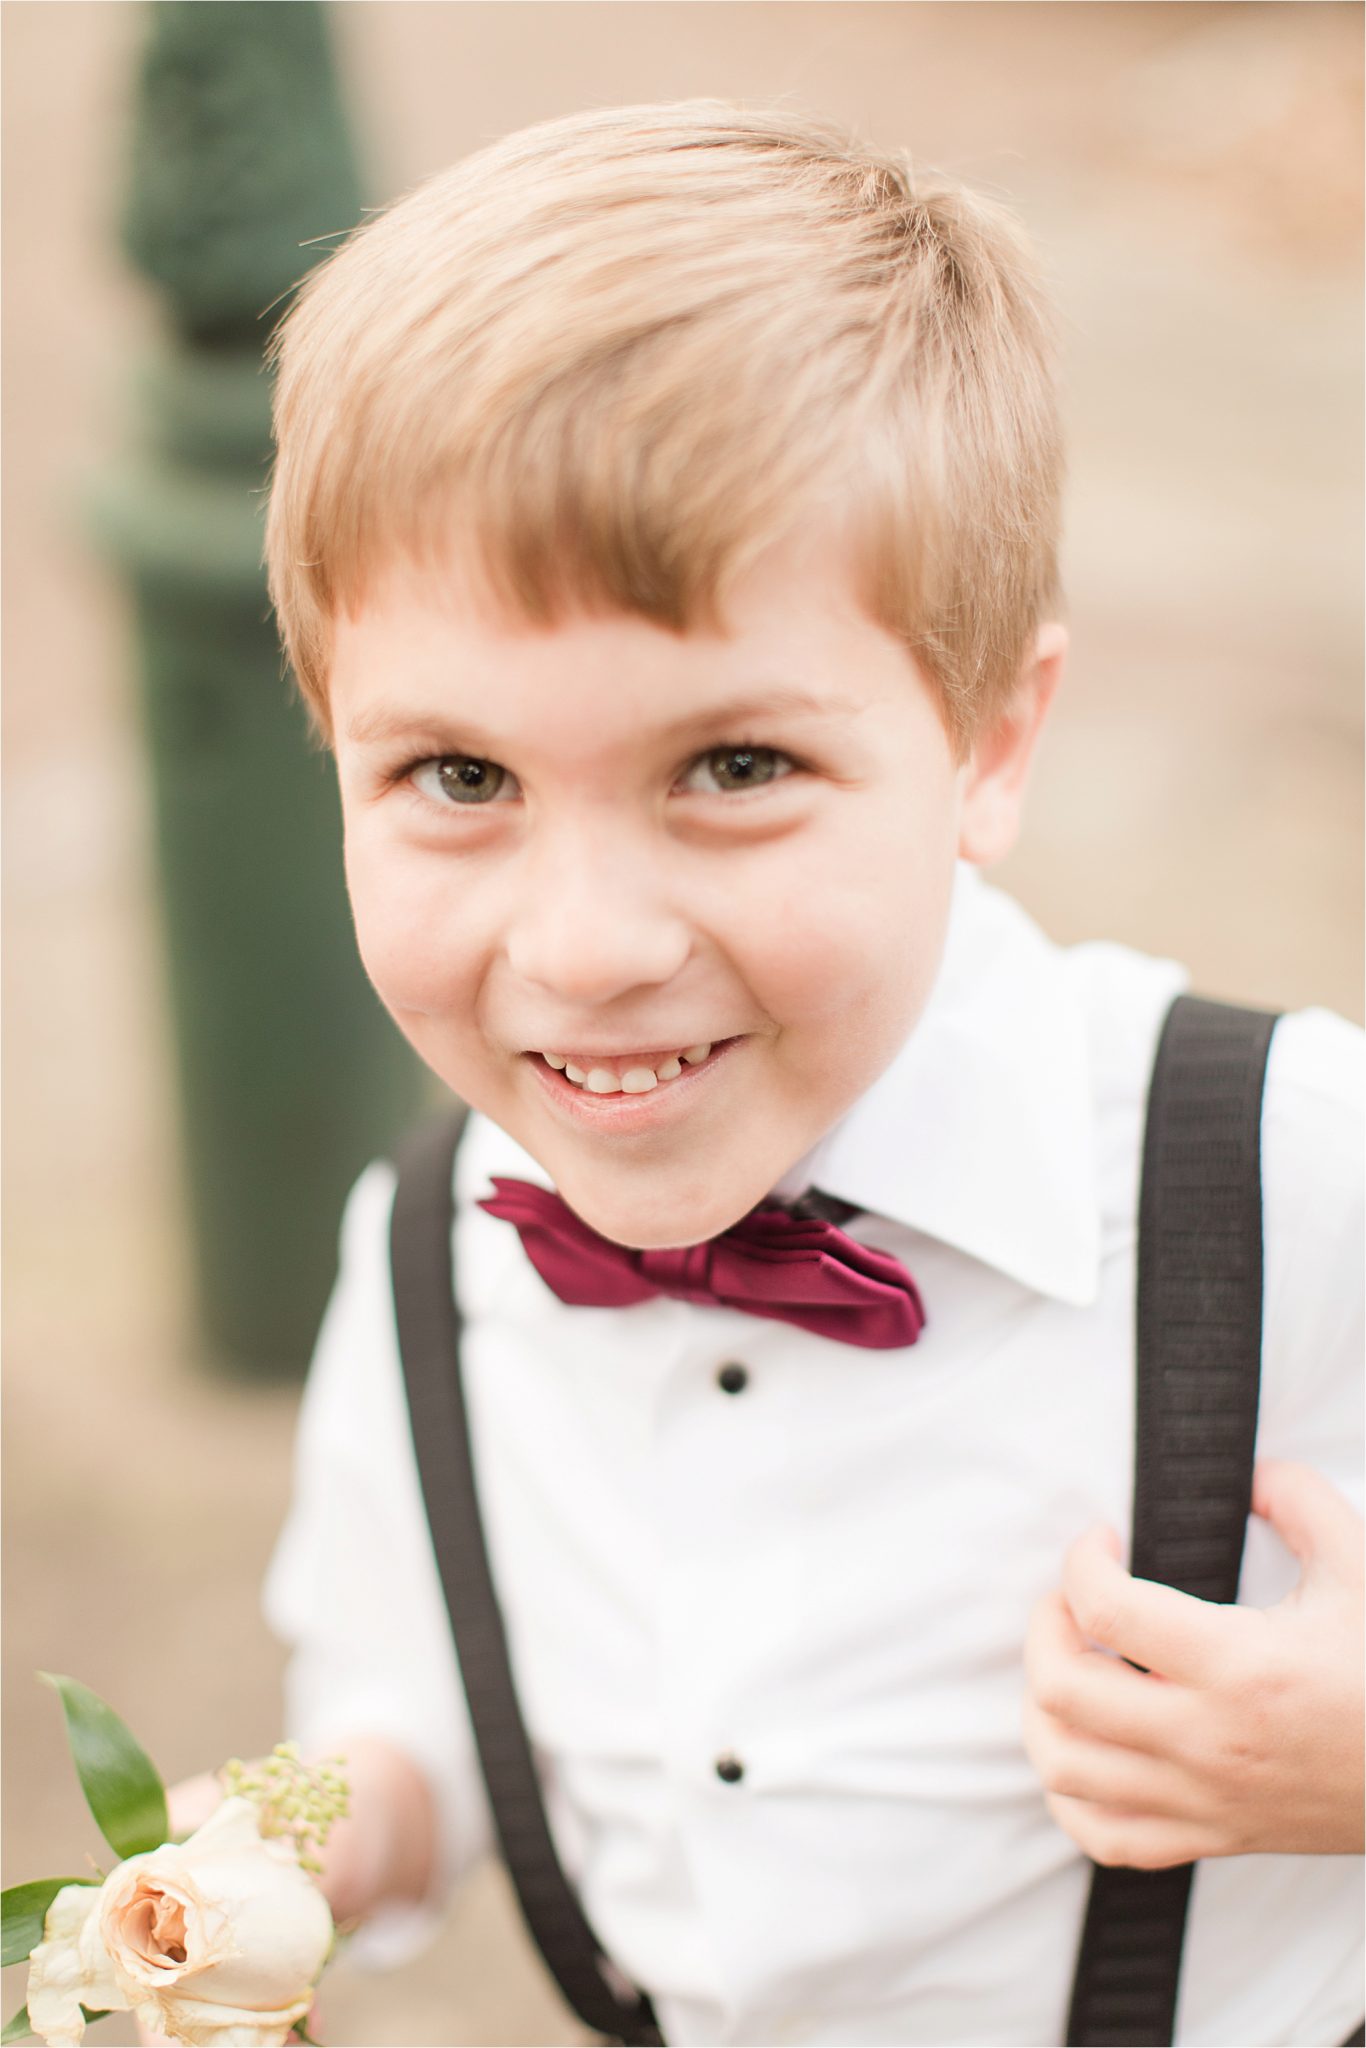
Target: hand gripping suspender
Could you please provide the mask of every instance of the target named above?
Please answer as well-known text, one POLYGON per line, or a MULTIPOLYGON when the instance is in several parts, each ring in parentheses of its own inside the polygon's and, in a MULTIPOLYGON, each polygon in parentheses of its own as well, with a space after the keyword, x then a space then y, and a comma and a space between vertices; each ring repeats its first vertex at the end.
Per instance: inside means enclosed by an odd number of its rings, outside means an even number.
MULTIPOLYGON (((1258 1402, 1262 1315, 1260 1128, 1265 1069, 1275 1016, 1180 995, 1171 1007, 1159 1042, 1148 1103, 1139 1215, 1135 1481, 1130 1568, 1136 1577, 1160 1581, 1207 1601, 1235 1601, 1251 1495, 1258 1402)), ((1071 2048, 1146 2048, 1171 2041, 1193 1864, 1156 1871, 1094 1866, 1065 2039, 1071 2048)))
MULTIPOLYGON (((1261 1304, 1260 1115, 1266 1059, 1275 1017, 1181 996, 1172 1005, 1159 1046, 1148 1107, 1139 1228, 1137 1437, 1132 1570, 1208 1599, 1234 1600, 1250 1499, 1259 1371, 1261 1304)), ((495 1824, 527 1925, 568 2002, 588 2025, 626 2045, 661 2041, 650 1999, 626 1986, 593 1934, 558 1863, 515 1693, 479 1516, 459 1365, 460 1319, 451 1267, 454 1156, 463 1116, 420 1128, 401 1150, 391 1240, 398 1330, 420 1477, 495 1824)), ((1066 2034, 1069 2048, 1148 2048, 1171 2041, 1192 1866, 1162 1872, 1095 1868, 1066 2034)))

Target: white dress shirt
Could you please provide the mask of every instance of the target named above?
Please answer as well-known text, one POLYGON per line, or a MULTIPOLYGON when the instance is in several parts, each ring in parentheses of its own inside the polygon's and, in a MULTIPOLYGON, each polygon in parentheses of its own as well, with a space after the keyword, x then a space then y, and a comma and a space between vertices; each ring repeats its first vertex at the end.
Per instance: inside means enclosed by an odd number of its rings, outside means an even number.
MULTIPOLYGON (((492 1564, 556 1843, 593 1927, 619 1965, 653 1996, 666 2040, 685 2043, 1056 2044, 1061 2038, 1087 1884, 1085 1859, 1051 1820, 1020 1737, 1025 1624, 1075 1536, 1102 1519, 1128 1533, 1131 1504, 1136 1210, 1145 1101, 1157 1034, 1184 970, 1107 942, 1056 948, 1011 899, 960 865, 945 957, 928 1009, 895 1062, 781 1187, 816 1185, 861 1207, 850 1233, 901 1257, 921 1287, 929 1323, 913 1349, 866 1351, 742 1313, 659 1298, 624 1310, 561 1305, 527 1261, 514 1228, 476 1208, 494 1173, 546 1184, 544 1170, 493 1124, 473 1118, 459 1157, 456 1257, 471 1428, 492 1564), (721 1782, 714 1764, 727 1751, 743 1762, 740 1782, 721 1782), (717 1384, 727 1361, 748 1369, 738 1394, 717 1384)), ((417 1480, 398 1360, 386 1250, 393 1171, 377 1163, 357 1183, 344 1220, 341 1270, 302 1405, 295 1499, 266 1584, 267 1616, 294 1649, 288 1683, 290 1732, 309 1742, 378 1731, 404 1746, 429 1774, 440 1805, 444 1868, 431 1906, 381 1915, 361 1939, 374 1960, 398 1960, 428 1935, 437 1901, 490 1845, 490 1827, 417 1480)), ((1362 1033, 1333 1013, 1308 1009, 1283 1019, 1272 1040, 1264 1117, 1265 1321, 1259 1454, 1307 1461, 1362 1504, 1362 1033)), ((1259 1856, 1202 1863, 1196 1874, 1176 2030, 1180 2044, 1338 2043, 1361 2017, 1361 1859, 1259 1856)), ((1273 1533, 1252 1523, 1240 1599, 1269 1606, 1295 1583, 1298 1569, 1273 1533)))

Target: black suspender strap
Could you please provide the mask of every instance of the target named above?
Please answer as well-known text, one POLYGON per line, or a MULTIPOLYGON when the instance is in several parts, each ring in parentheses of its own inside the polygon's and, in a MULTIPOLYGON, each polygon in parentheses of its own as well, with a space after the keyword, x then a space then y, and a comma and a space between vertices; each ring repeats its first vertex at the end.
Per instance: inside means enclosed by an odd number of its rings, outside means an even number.
POLYGON ((516 1698, 503 1624, 490 1573, 479 1511, 459 1361, 461 1323, 453 1275, 454 1159, 464 1115, 421 1127, 402 1147, 391 1229, 392 1274, 398 1334, 415 1450, 437 1560, 494 1822, 526 1924, 570 2006, 588 2026, 631 2047, 650 2048, 662 2040, 649 1998, 631 1989, 603 1952, 563 1872, 549 1831, 531 1750, 516 1698))
MULTIPOLYGON (((1148 1103, 1139 1213, 1135 1485, 1130 1569, 1136 1577, 1163 1582, 1207 1601, 1235 1601, 1251 1495, 1258 1402, 1262 1309, 1260 1126, 1266 1063, 1276 1015, 1182 996, 1173 1002, 1159 1042, 1148 1103)), ((1171 2042, 1193 1864, 1153 1871, 1094 1866, 1066 2034, 1068 2048, 1150 2048, 1171 2042)))

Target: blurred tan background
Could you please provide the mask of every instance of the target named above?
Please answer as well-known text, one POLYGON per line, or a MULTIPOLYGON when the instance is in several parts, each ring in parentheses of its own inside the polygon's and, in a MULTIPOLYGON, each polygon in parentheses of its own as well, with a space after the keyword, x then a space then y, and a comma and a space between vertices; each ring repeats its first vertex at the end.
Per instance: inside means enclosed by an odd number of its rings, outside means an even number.
MULTIPOLYGON (((583 105, 706 93, 802 103, 980 182, 1017 207, 1043 248, 1065 316, 1072 480, 1066 561, 1075 656, 1037 777, 1027 844, 998 875, 1060 941, 1107 936, 1188 961, 1200 991, 1287 1008, 1321 1002, 1361 1020, 1361 10, 1357 5, 973 4, 501 4, 352 0, 335 25, 372 205, 506 128, 583 105)), ((124 433, 123 376, 156 315, 122 267, 113 238, 141 6, 14 0, 4 7, 5 1246, 5 1882, 78 1867, 95 1842, 37 1666, 77 1673, 123 1711, 170 1778, 277 1739, 279 1657, 256 1614, 257 1587, 286 1499, 295 1391, 226 1385, 201 1371, 190 1310, 147 802, 124 599, 80 537, 80 482, 124 433)), ((342 2044, 572 2041, 585 2038, 540 1979, 491 1870, 464 1892, 432 1954, 393 1980, 336 1969, 323 1993, 324 2038, 342 2044)), ((19 1971, 7 1973, 6 2015, 23 1996, 19 1971)), ((113 2018, 92 2039, 131 2039, 113 2018)))

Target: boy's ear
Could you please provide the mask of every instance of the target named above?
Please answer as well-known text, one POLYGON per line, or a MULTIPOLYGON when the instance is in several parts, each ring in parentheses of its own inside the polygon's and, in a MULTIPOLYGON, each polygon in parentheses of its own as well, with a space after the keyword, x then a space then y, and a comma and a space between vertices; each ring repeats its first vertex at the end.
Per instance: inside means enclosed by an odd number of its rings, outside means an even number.
POLYGON ((965 768, 960 807, 958 857, 978 865, 989 865, 1005 857, 1017 839, 1033 753, 1046 716, 1062 677, 1068 644, 1066 627, 1051 621, 1040 628, 1007 709, 979 734, 965 768))

